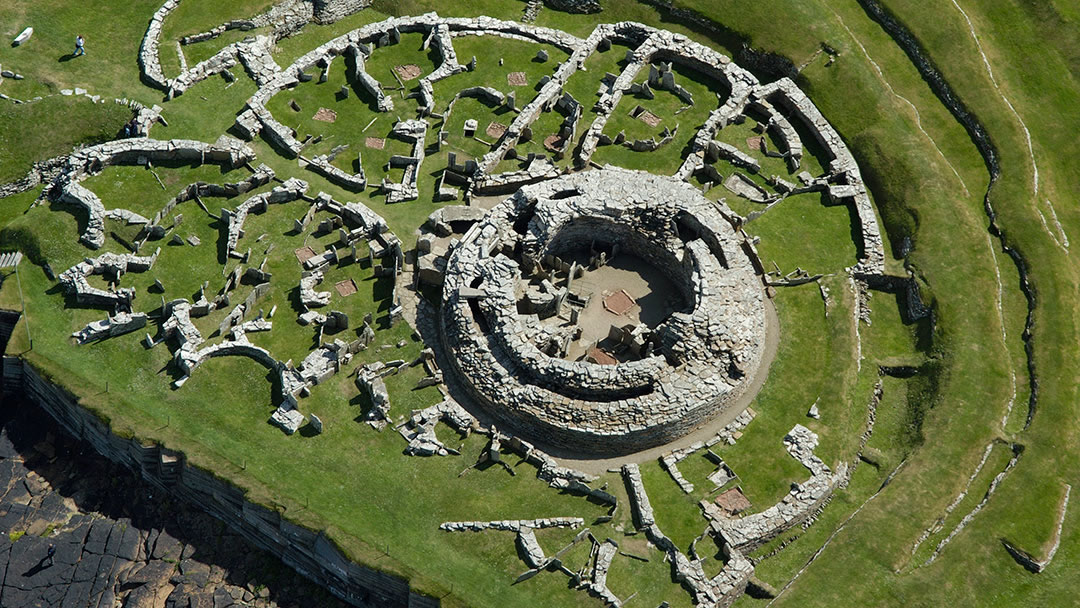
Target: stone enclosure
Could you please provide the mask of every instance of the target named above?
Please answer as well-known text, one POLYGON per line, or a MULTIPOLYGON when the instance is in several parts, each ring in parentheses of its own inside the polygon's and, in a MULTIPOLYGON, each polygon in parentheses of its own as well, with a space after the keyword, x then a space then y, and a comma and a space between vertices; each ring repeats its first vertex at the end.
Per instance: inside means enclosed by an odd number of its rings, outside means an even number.
MULTIPOLYGON (((631 22, 599 25, 585 38, 523 22, 424 15, 393 18, 346 32, 281 67, 273 58, 273 44, 309 22, 329 23, 365 7, 364 1, 287 1, 252 19, 233 21, 178 42, 178 47, 211 39, 230 29, 271 28, 169 78, 160 63, 162 23, 181 0, 168 0, 151 20, 138 57, 143 79, 172 99, 211 77, 241 65, 259 88, 239 109, 232 130, 214 143, 137 137, 78 150, 69 157, 47 190, 49 197, 86 215, 79 241, 92 251, 106 246, 106 219, 141 226, 130 252, 90 256, 58 275, 71 304, 104 310, 106 317, 71 332, 76 343, 87 344, 146 328, 145 348, 169 348, 176 391, 211 357, 247 356, 267 368, 274 388, 270 421, 291 435, 306 423, 318 435, 325 423, 303 399, 337 373, 355 374, 355 391, 371 403, 363 422, 402 435, 405 455, 450 457, 459 453, 435 434, 436 424, 489 438, 480 464, 502 463, 501 453, 514 452, 548 485, 618 509, 618 500, 591 475, 560 464, 555 456, 620 458, 634 525, 671 564, 673 575, 700 606, 728 606, 744 592, 754 569, 746 554, 795 525, 808 525, 850 474, 846 462, 831 468, 814 454, 818 435, 799 424, 777 442, 812 474, 776 504, 745 515, 703 500, 702 536, 716 542, 723 564, 719 575, 707 576, 697 552, 679 547, 659 529, 634 454, 659 447, 663 466, 687 494, 695 489, 676 468, 680 460, 719 443, 733 444, 753 418, 751 381, 768 373, 768 345, 782 338, 770 312, 774 287, 741 216, 722 200, 711 200, 690 182, 722 184, 743 200, 768 207, 796 194, 815 192, 851 210, 857 256, 847 270, 856 289, 884 277, 884 246, 872 204, 854 159, 838 133, 790 79, 764 84, 731 59, 684 36, 631 22), (399 116, 387 137, 408 144, 409 153, 391 155, 384 171, 402 170, 401 181, 339 168, 333 154, 309 154, 308 141, 270 112, 268 101, 333 70, 345 70, 350 84, 341 93, 364 98, 378 115, 416 106, 415 116, 399 116), (221 224, 221 277, 208 276, 196 295, 162 301, 154 316, 136 310, 136 289, 124 284, 125 273, 152 272, 160 257, 200 244, 175 233, 178 205, 190 202, 221 224), (151 218, 102 200, 81 182, 115 164, 146 166, 169 161, 247 170, 247 177, 235 183, 188 185, 151 218), (448 101, 435 96, 435 84, 494 62, 457 56, 455 40, 486 36, 553 47, 569 56, 533 86, 505 93, 506 83, 464 87, 448 101), (332 304, 356 292, 359 262, 390 284, 386 323, 411 322, 427 347, 414 362, 394 357, 357 366, 354 357, 377 339, 375 320, 351 318, 332 304), (715 164, 722 160, 751 175, 762 169, 755 157, 719 139, 720 131, 750 118, 760 124, 798 184, 768 175, 769 189, 743 173, 720 174, 715 164), (287 252, 300 267, 300 283, 284 285, 267 269, 272 250, 244 228, 273 205, 299 206, 303 213, 281 229, 297 239, 287 252), (407 96, 365 69, 375 49, 394 48, 404 34, 418 33, 436 66, 429 74, 401 71, 417 82, 407 96), (687 106, 716 103, 702 124, 681 124, 636 105, 629 115, 655 128, 668 119, 659 138, 637 139, 604 131, 618 111, 668 92, 687 106), (432 162, 438 170, 432 203, 461 199, 468 205, 437 208, 419 231, 413 248, 369 202, 372 189, 388 204, 421 205, 432 162), (506 110, 501 123, 466 121, 466 130, 490 137, 485 154, 468 159, 447 145, 449 117, 462 97, 506 110), (395 411, 384 377, 420 365, 426 373, 418 388, 437 386, 443 398, 437 405, 410 412, 395 411), (593 102, 573 97, 567 85, 593 55, 615 44, 628 47, 619 72, 603 75, 593 102), (610 146, 644 154, 683 155, 672 175, 653 175, 593 161, 598 149, 610 146), (255 343, 248 335, 276 331, 286 322, 311 327, 316 337, 299 363, 255 343), (662 275, 671 294, 587 286, 616 262, 631 273, 662 275), (259 138, 296 165, 300 177, 288 177, 257 161, 254 142, 259 138), (259 302, 275 289, 296 291, 296 310, 264 313, 259 302), (677 80, 680 70, 690 70, 712 85, 717 99, 702 99, 677 80), (349 201, 311 188, 306 170, 357 196, 349 201), (692 442, 684 437, 719 419, 725 425, 709 439, 692 442), (811 145, 825 159, 817 176, 802 168, 811 145), (550 154, 518 155, 518 148, 536 136, 550 154), (215 332, 200 331, 196 321, 225 310, 215 332), (558 114, 557 133, 541 134, 537 122, 558 114), (308 236, 337 235, 333 244, 314 248, 308 236), (685 151, 667 144, 693 131, 685 151), (156 246, 171 233, 173 249, 156 246), (212 197, 230 201, 212 210, 212 197)), ((588 572, 573 572, 539 545, 534 529, 584 526, 582 519, 556 517, 445 522, 442 532, 511 531, 529 570, 519 581, 546 571, 563 571, 574 585, 616 607, 624 602, 606 584, 619 545, 583 530, 573 542, 594 545, 588 572)), ((336 575, 317 566, 318 551, 296 562, 324 585, 336 575)), ((714 473, 717 489, 737 476, 721 459, 714 473)), ((370 575, 344 577, 351 602, 370 575)), ((593 2, 552 2, 576 13, 599 10, 593 2)), ((143 117, 144 135, 162 111, 157 106, 143 117)), ((394 599, 409 596, 394 579, 394 599)), ((535 62, 551 60, 542 49, 535 62)))
POLYGON ((627 453, 668 442, 708 420, 741 394, 745 378, 758 370, 765 341, 764 287, 755 275, 752 245, 733 228, 731 215, 705 200, 697 190, 679 181, 605 168, 526 186, 468 230, 447 261, 441 316, 443 339, 453 355, 455 371, 489 412, 530 436, 565 449, 589 453, 627 453), (570 291, 579 267, 558 257, 574 250, 593 251, 593 266, 606 263, 608 255, 634 256, 673 278, 688 304, 654 328, 613 326, 612 331, 640 359, 611 365, 561 359, 583 302, 570 291), (522 294, 520 283, 532 280, 546 286, 546 293, 522 294), (568 321, 554 331, 538 322, 542 317, 565 317, 568 321), (519 315, 522 297, 533 314, 519 315))

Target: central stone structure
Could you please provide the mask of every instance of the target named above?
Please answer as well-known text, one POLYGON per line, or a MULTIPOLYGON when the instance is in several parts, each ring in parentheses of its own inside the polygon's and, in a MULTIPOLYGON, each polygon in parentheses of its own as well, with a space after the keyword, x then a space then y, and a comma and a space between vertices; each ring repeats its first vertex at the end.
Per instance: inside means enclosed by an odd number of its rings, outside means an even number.
POLYGON ((446 268, 440 330, 456 377, 483 409, 524 438, 564 450, 593 456, 625 454, 668 443, 705 423, 736 403, 761 364, 766 341, 767 321, 760 264, 752 245, 737 227, 737 216, 723 204, 705 199, 697 189, 680 180, 608 167, 522 187, 472 227, 450 254, 446 268), (658 324, 621 325, 614 321, 602 346, 620 354, 617 364, 564 359, 569 343, 580 338, 579 312, 589 304, 572 285, 585 269, 559 256, 585 251, 592 269, 618 256, 633 257, 660 270, 682 294, 667 300, 679 304, 658 324))

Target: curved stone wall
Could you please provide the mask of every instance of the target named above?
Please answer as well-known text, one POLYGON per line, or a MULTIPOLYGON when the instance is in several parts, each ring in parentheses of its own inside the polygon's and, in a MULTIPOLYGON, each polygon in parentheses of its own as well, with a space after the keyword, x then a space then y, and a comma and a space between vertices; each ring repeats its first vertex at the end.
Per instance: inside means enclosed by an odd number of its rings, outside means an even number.
POLYGON ((475 399, 499 420, 509 423, 527 436, 564 449, 593 453, 626 453, 674 440, 726 409, 741 392, 760 363, 767 331, 763 288, 725 206, 708 201, 686 182, 608 167, 525 187, 496 207, 465 236, 449 258, 445 275, 441 333, 454 358, 454 370, 475 399), (612 365, 567 360, 546 354, 534 341, 540 321, 536 315, 518 313, 518 282, 531 277, 553 251, 592 246, 593 241, 616 246, 652 265, 681 285, 688 303, 650 331, 642 358, 612 365))

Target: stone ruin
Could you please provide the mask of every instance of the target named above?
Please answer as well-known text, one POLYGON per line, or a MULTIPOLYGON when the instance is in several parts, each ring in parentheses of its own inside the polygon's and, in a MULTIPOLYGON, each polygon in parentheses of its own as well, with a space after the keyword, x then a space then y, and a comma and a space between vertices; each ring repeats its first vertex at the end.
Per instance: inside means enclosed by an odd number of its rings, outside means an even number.
POLYGON ((130 312, 130 303, 136 296, 134 288, 117 288, 101 289, 90 284, 89 278, 95 275, 102 275, 113 284, 117 284, 122 276, 128 272, 145 272, 153 266, 160 252, 159 248, 152 256, 138 256, 134 254, 120 254, 106 253, 96 258, 88 258, 60 274, 58 278, 66 293, 73 297, 78 304, 110 308, 123 312, 130 312))
POLYGON ((89 323, 85 328, 72 334, 78 343, 82 344, 132 332, 146 326, 147 317, 146 313, 134 313, 120 312, 103 320, 89 323))
MULTIPOLYGON (((797 185, 772 175, 774 195, 735 173, 729 189, 750 200, 770 205, 791 194, 817 190, 852 209, 859 241, 853 277, 863 280, 884 275, 884 250, 876 218, 857 165, 838 134, 799 88, 788 78, 764 85, 727 57, 682 36, 631 22, 600 25, 586 38, 536 26, 487 18, 442 18, 435 14, 394 18, 346 32, 282 68, 271 58, 272 43, 310 21, 331 22, 366 6, 365 0, 289 0, 250 20, 235 20, 178 42, 178 47, 213 38, 228 30, 273 26, 273 33, 238 42, 173 78, 163 77, 158 56, 162 21, 180 0, 168 0, 152 20, 139 55, 144 79, 173 97, 216 73, 231 81, 230 68, 240 64, 260 87, 236 116, 235 132, 249 141, 261 134, 281 153, 349 191, 364 191, 370 179, 333 167, 333 154, 304 158, 304 143, 265 108, 271 96, 330 71, 339 54, 350 58, 351 79, 381 113, 393 110, 394 102, 364 64, 374 48, 395 44, 403 33, 420 32, 438 67, 417 83, 418 116, 396 121, 391 135, 412 144, 411 154, 391 157, 390 167, 404 169, 402 182, 375 181, 389 203, 417 200, 428 131, 453 110, 437 113, 432 83, 478 66, 459 62, 452 41, 461 36, 491 36, 550 45, 570 55, 539 82, 531 102, 489 87, 471 87, 456 94, 514 111, 484 157, 459 163, 451 151, 435 189, 438 200, 509 195, 489 212, 474 206, 444 207, 431 214, 410 255, 376 212, 360 202, 341 202, 324 193, 311 197, 304 179, 280 179, 242 142, 225 135, 214 143, 136 138, 83 149, 69 156, 49 190, 52 199, 84 208, 89 218, 80 240, 92 250, 104 245, 106 218, 143 226, 131 253, 91 257, 60 274, 59 281, 75 303, 107 309, 110 315, 73 333, 78 344, 101 340, 159 323, 160 333, 146 338, 147 348, 166 341, 181 375, 173 383, 178 389, 206 359, 244 355, 267 367, 277 379, 270 422, 292 435, 306 420, 321 433, 323 420, 299 411, 299 399, 347 367, 376 338, 370 315, 361 322, 329 307, 333 294, 322 282, 330 265, 357 257, 357 245, 366 241, 375 275, 392 277, 391 322, 406 315, 400 276, 412 260, 412 286, 436 288, 443 304, 423 333, 429 347, 420 358, 355 365, 357 389, 372 401, 366 422, 380 430, 392 427, 405 440, 404 454, 420 456, 460 455, 434 433, 440 421, 465 436, 476 432, 490 439, 480 462, 502 463, 505 452, 517 453, 552 488, 585 496, 616 509, 618 500, 592 477, 564 466, 537 445, 590 455, 619 456, 670 443, 724 413, 735 419, 712 439, 665 452, 660 463, 685 493, 695 489, 678 470, 679 461, 719 443, 733 444, 754 415, 738 409, 763 360, 770 331, 766 286, 770 284, 740 217, 687 183, 691 176, 720 182, 714 163, 722 159, 752 174, 761 171, 756 159, 716 138, 722 128, 752 117, 781 145, 775 155, 796 171, 805 153, 799 133, 809 133, 828 158, 824 175, 799 174, 797 185), (164 302, 158 319, 131 310, 135 289, 118 286, 124 273, 149 271, 159 255, 139 256, 139 246, 172 232, 179 245, 199 246, 194 236, 185 239, 161 224, 179 204, 193 199, 210 216, 201 197, 235 197, 275 181, 274 188, 221 211, 227 259, 239 260, 220 291, 164 302), (301 270, 298 322, 316 329, 316 344, 299 364, 281 360, 248 339, 250 333, 274 331, 274 322, 257 305, 270 288, 272 277, 245 246, 244 220, 272 204, 296 201, 309 204, 293 230, 340 235, 325 251, 296 251, 301 270), (602 132, 624 94, 647 98, 666 90, 687 104, 704 103, 676 82, 676 64, 719 84, 718 107, 697 130, 675 175, 662 177, 596 165, 591 156, 604 144, 656 151, 679 132, 677 123, 652 140, 628 141, 602 132), (621 356, 569 358, 569 346, 582 342, 582 300, 574 285, 587 272, 627 257, 669 276, 682 303, 654 323, 611 324, 607 339, 621 348, 621 356), (191 184, 150 219, 124 209, 110 209, 79 181, 113 164, 151 165, 164 160, 249 168, 251 176, 234 184, 191 184), (603 78, 591 112, 564 89, 591 54, 615 43, 630 46, 621 72, 603 78), (437 386, 444 399, 393 422, 386 377, 414 364, 428 372, 417 387, 437 386), (571 156, 576 172, 566 175, 544 154, 518 158, 514 147, 532 137, 532 125, 544 111, 564 117, 550 151, 555 161, 571 156), (192 320, 228 309, 216 333, 204 337, 192 320), (324 332, 356 327, 357 339, 323 341, 324 332), (243 302, 229 302, 242 277, 255 285, 243 302), (520 160, 521 169, 498 173, 495 168, 506 159, 520 160)), ((777 504, 739 518, 711 501, 700 503, 708 537, 717 543, 724 565, 719 574, 708 578, 692 545, 686 554, 660 531, 635 464, 622 466, 636 526, 669 560, 675 577, 701 606, 727 606, 743 593, 754 568, 745 555, 794 525, 808 525, 850 473, 843 462, 834 473, 814 452, 818 436, 800 424, 784 438, 785 448, 812 473, 777 504)), ((546 569, 563 571, 574 585, 617 607, 622 603, 605 582, 619 545, 583 530, 571 543, 592 542, 590 568, 575 573, 541 548, 533 531, 548 527, 582 527, 580 518, 445 522, 447 532, 493 530, 513 532, 530 577, 546 569)), ((710 479, 719 489, 738 477, 718 456, 710 479)), ((140 135, 161 118, 156 106, 139 110, 140 135)), ((561 0, 550 4, 588 13, 594 2, 561 0)))
POLYGON ((725 544, 745 553, 749 553, 783 532, 810 519, 831 496, 835 488, 846 483, 847 464, 843 463, 835 474, 813 452, 818 443, 818 436, 802 425, 797 425, 783 438, 787 452, 811 472, 811 476, 807 481, 793 484, 789 493, 777 504, 759 512, 739 518, 731 518, 718 507, 702 500, 701 507, 710 524, 711 532, 720 536, 725 544))
MULTIPOLYGON (((815 138, 830 160, 827 175, 806 177, 803 188, 778 183, 778 189, 796 193, 812 190, 825 190, 832 201, 852 207, 859 224, 859 260, 853 271, 862 278, 884 275, 884 249, 876 218, 854 159, 838 134, 801 90, 787 78, 765 85, 729 58, 682 35, 631 22, 600 25, 585 39, 552 29, 489 18, 443 18, 434 13, 389 19, 359 28, 320 45, 283 69, 262 48, 274 37, 256 37, 255 41, 230 45, 213 58, 171 80, 160 75, 157 47, 161 22, 180 0, 169 0, 151 22, 139 57, 145 79, 175 94, 240 60, 249 69, 260 87, 236 119, 236 131, 251 140, 262 132, 283 155, 299 158, 304 144, 266 109, 266 102, 277 93, 311 78, 311 69, 327 70, 337 55, 354 57, 354 82, 374 97, 381 112, 392 110, 392 101, 378 82, 364 71, 364 61, 373 48, 395 43, 402 33, 419 32, 425 34, 425 48, 432 48, 440 57, 436 70, 419 81, 420 117, 403 122, 395 131, 408 141, 415 141, 413 154, 392 159, 392 165, 406 170, 402 183, 381 183, 390 200, 403 201, 417 198, 416 169, 423 160, 423 139, 428 117, 446 117, 435 112, 432 83, 473 67, 459 63, 452 38, 470 35, 486 35, 549 44, 570 53, 570 58, 541 80, 539 92, 529 103, 515 108, 516 115, 490 152, 460 169, 451 161, 436 190, 440 199, 457 198, 454 189, 446 187, 452 177, 469 194, 509 194, 524 185, 554 177, 559 172, 541 156, 529 156, 521 170, 496 174, 496 165, 515 154, 514 147, 531 133, 530 126, 544 111, 560 111, 567 117, 559 131, 566 133, 555 156, 567 155, 569 145, 581 131, 580 145, 573 150, 575 167, 586 168, 599 145, 621 144, 638 150, 657 150, 673 138, 679 126, 661 133, 661 140, 614 141, 602 131, 625 93, 649 96, 653 89, 670 91, 692 106, 696 101, 676 80, 673 65, 692 70, 714 81, 727 92, 692 140, 690 153, 674 176, 685 180, 694 175, 716 176, 713 160, 725 157, 754 171, 753 160, 715 140, 717 131, 752 114, 787 148, 779 153, 792 168, 798 168, 804 145, 792 122, 796 121, 815 138), (564 87, 591 54, 615 41, 632 47, 621 72, 605 79, 593 108, 597 115, 588 127, 578 125, 583 114, 581 104, 566 95, 564 87)), ((326 158, 303 159, 309 167, 349 190, 363 190, 369 180, 361 173, 350 175, 333 166, 326 158)), ((287 2, 264 18, 299 24, 318 17, 320 3, 287 2)), ((361 7, 363 1, 324 2, 326 14, 340 15, 361 7)), ((506 103, 506 96, 494 89, 469 93, 506 103)), ((574 12, 592 12, 590 2, 567 2, 574 12)), ((286 27, 275 30, 278 37, 292 31, 286 27)), ((766 195, 761 202, 776 202, 766 195)))
POLYGON ((167 0, 151 17, 137 57, 144 83, 167 92, 169 99, 184 92, 191 86, 215 74, 223 74, 227 80, 236 79, 228 70, 240 63, 257 82, 268 80, 276 70, 276 65, 270 57, 269 48, 279 40, 293 34, 309 22, 324 24, 332 23, 371 5, 369 0, 285 0, 252 19, 231 20, 207 31, 176 41, 176 48, 181 65, 181 74, 172 78, 166 77, 161 67, 160 56, 161 37, 165 20, 180 4, 182 0, 167 0), (215 38, 230 30, 249 31, 261 27, 272 27, 270 36, 261 35, 228 45, 209 58, 189 68, 181 47, 215 38))
POLYGON ((126 209, 106 210, 101 200, 92 192, 78 183, 87 177, 101 172, 105 167, 116 164, 149 166, 152 162, 165 161, 212 162, 235 168, 254 159, 254 153, 247 145, 227 136, 222 136, 214 145, 192 140, 160 141, 140 138, 116 140, 77 151, 68 157, 60 174, 50 187, 50 194, 55 200, 84 208, 88 217, 86 227, 80 239, 88 248, 99 249, 105 241, 104 222, 106 218, 144 225, 151 224, 151 220, 126 209))
MULTIPOLYGON (((304 199, 311 201, 308 214, 296 223, 303 231, 318 213, 330 214, 329 225, 340 228, 339 251, 333 247, 305 261, 300 289, 304 305, 317 306, 328 304, 330 293, 314 291, 329 263, 356 257, 356 242, 368 239, 372 260, 379 258, 395 282, 393 305, 400 310, 395 281, 403 263, 399 239, 387 230, 387 222, 362 203, 339 203, 323 192, 315 199, 306 198, 307 182, 291 177, 264 193, 249 197, 234 209, 223 208, 217 217, 226 227, 225 250, 230 258, 240 259, 217 296, 208 300, 205 283, 193 302, 184 298, 162 303, 159 336, 146 335, 147 348, 168 341, 175 345, 173 360, 183 375, 172 383, 178 389, 205 360, 221 356, 247 356, 274 371, 280 378, 281 391, 271 421, 292 434, 306 418, 298 411, 296 398, 337 372, 354 354, 372 342, 373 334, 367 322, 358 339, 351 342, 336 340, 318 347, 298 366, 277 360, 269 351, 251 343, 246 334, 273 330, 273 323, 262 316, 246 320, 269 290, 271 275, 252 263, 249 249, 243 255, 238 249, 247 215, 266 211, 268 205, 304 199), (207 340, 191 320, 229 305, 229 292, 239 286, 242 276, 258 282, 244 301, 233 306, 217 330, 225 340, 203 347, 207 340)), ((206 214, 211 214, 199 196, 233 197, 269 183, 275 174, 268 166, 250 167, 255 154, 243 143, 223 135, 215 144, 184 140, 123 139, 83 149, 69 156, 49 188, 49 195, 57 201, 81 206, 88 211, 87 228, 79 240, 92 249, 105 244, 104 220, 108 218, 143 225, 133 246, 137 250, 148 238, 163 239, 167 232, 160 222, 173 215, 173 230, 182 222, 182 215, 173 213, 178 204, 194 199, 206 214), (230 169, 247 165, 252 176, 236 184, 190 184, 150 219, 124 209, 108 209, 96 195, 78 182, 117 163, 150 166, 158 162, 218 163, 230 169)), ((148 315, 130 311, 136 295, 134 288, 118 286, 125 272, 149 272, 161 252, 160 246, 152 255, 106 253, 73 266, 57 277, 65 292, 79 305, 111 309, 114 313, 71 334, 81 345, 135 331, 147 325, 148 315), (91 281, 96 274, 106 280, 103 287, 91 281)), ((333 310, 329 316, 317 315, 320 337, 324 326, 334 329, 349 327, 345 314, 333 310)), ((185 241, 174 234, 174 240, 194 246, 199 244, 194 234, 185 241)))
POLYGON ((448 256, 444 280, 441 331, 457 376, 489 413, 549 444, 585 452, 626 453, 669 442, 715 416, 740 395, 761 362, 766 332, 764 290, 755 270, 756 257, 745 236, 735 230, 731 213, 703 198, 698 191, 682 182, 608 167, 527 186, 495 208, 481 222, 473 226, 448 256), (523 280, 547 281, 559 271, 551 266, 554 257, 579 248, 595 248, 598 242, 615 245, 673 278, 688 305, 638 339, 639 359, 610 366, 565 359, 545 353, 539 316, 559 316, 570 308, 568 287, 548 288, 549 296, 529 314, 519 313, 523 280))

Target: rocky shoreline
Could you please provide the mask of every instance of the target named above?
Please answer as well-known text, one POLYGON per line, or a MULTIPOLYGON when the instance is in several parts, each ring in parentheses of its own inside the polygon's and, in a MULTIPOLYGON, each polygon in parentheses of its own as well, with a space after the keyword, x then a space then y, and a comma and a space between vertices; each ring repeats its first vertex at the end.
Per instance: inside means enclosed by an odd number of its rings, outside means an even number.
POLYGON ((172 498, 123 467, 105 459, 88 446, 65 435, 49 415, 25 401, 15 401, 0 410, 0 528, 8 532, 0 537, 0 606, 135 607, 192 608, 338 606, 346 605, 266 552, 255 548, 214 517, 172 498), (51 565, 47 556, 50 543, 56 548, 51 565))

